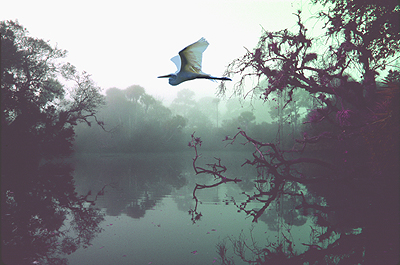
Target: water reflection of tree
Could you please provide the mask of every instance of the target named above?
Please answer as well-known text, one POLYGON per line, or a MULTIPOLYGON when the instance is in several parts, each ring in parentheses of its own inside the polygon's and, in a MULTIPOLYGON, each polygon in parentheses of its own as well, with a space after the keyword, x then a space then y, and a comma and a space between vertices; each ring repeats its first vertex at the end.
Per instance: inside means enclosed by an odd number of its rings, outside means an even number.
POLYGON ((2 191, 4 191, 2 198, 2 227, 1 231, 2 243, 2 260, 7 264, 31 264, 35 262, 47 264, 67 264, 67 260, 59 257, 71 253, 81 247, 88 247, 92 239, 101 231, 99 224, 103 219, 103 215, 98 210, 88 207, 87 202, 77 196, 74 190, 74 185, 72 175, 73 170, 70 165, 50 163, 41 166, 38 170, 26 172, 21 161, 20 170, 13 174, 12 179, 2 178, 2 191))
POLYGON ((272 203, 270 208, 268 212, 262 215, 261 215, 259 219, 267 224, 270 231, 278 231, 280 227, 280 220, 289 226, 301 226, 305 224, 308 219, 300 213, 295 209, 297 201, 293 196, 283 195, 277 200, 272 203))
MULTIPOLYGON (((388 201, 395 203, 397 188, 390 185, 391 179, 372 180, 373 176, 366 171, 368 160, 365 156, 365 152, 357 142, 344 141, 342 146, 346 152, 337 146, 331 151, 325 150, 325 155, 318 154, 319 158, 298 156, 281 149, 273 143, 261 143, 248 136, 243 130, 229 141, 237 141, 239 136, 243 136, 248 144, 252 144, 256 150, 253 154, 253 158, 243 164, 258 167, 258 174, 253 181, 256 189, 254 193, 243 192, 247 199, 239 200, 234 197, 227 201, 232 203, 256 222, 261 219, 269 223, 270 230, 279 232, 276 242, 266 240, 268 244, 261 246, 252 238, 250 242, 242 236, 238 238, 228 238, 234 253, 250 264, 263 264, 267 262, 282 262, 282 264, 301 264, 305 262, 312 264, 323 261, 327 264, 335 264, 339 261, 355 264, 365 261, 374 264, 381 260, 394 260, 393 254, 398 240, 398 228, 397 219, 393 217, 393 207, 388 201), (302 242, 308 249, 301 251, 296 248, 291 230, 296 226, 304 225, 308 217, 313 222, 309 242, 302 242), (252 207, 253 202, 261 203, 261 208, 252 207)), ((208 174, 214 176, 215 181, 210 184, 197 184, 193 192, 195 206, 191 211, 193 223, 199 221, 202 216, 197 195, 198 190, 214 188, 227 183, 240 183, 242 179, 225 177, 226 167, 218 160, 203 167, 197 165, 198 153, 197 149, 201 144, 201 140, 193 136, 191 144, 195 149, 194 167, 196 174, 208 174)), ((217 247, 224 265, 233 263, 226 254, 226 241, 222 241, 217 247)), ((391 176, 394 172, 387 172, 386 176, 391 176)))
POLYGON ((78 187, 80 193, 87 194, 89 191, 95 195, 106 183, 113 183, 104 189, 104 193, 96 203, 96 206, 104 209, 107 215, 113 216, 117 216, 124 213, 131 217, 136 219, 144 217, 145 213, 149 210, 153 209, 163 198, 171 194, 174 189, 178 189, 185 185, 186 179, 181 173, 183 164, 181 159, 174 154, 163 153, 155 154, 127 155, 123 154, 107 157, 100 157, 97 155, 80 155, 75 163, 76 171, 75 177, 78 187), (157 164, 153 163, 157 160, 157 164))

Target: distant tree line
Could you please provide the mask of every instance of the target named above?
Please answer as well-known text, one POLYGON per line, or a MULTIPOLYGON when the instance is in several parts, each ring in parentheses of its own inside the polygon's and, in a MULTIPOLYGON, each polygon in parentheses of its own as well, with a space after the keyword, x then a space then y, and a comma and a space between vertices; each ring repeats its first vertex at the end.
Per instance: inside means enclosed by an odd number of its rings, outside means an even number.
POLYGON ((181 150, 185 144, 183 140, 183 129, 186 125, 186 121, 181 115, 173 115, 170 109, 164 106, 162 102, 147 94, 144 88, 138 85, 133 85, 123 90, 116 88, 111 88, 106 91, 105 101, 106 105, 99 110, 98 116, 105 124, 106 130, 95 126, 91 127, 83 126, 77 126, 77 137, 75 143, 75 149, 79 152, 144 152, 167 151, 181 150))
MULTIPOLYGON (((78 125, 76 129, 77 136, 74 143, 74 147, 77 152, 99 152, 103 153, 116 152, 143 152, 176 151, 188 150, 188 143, 193 132, 207 140, 203 148, 207 150, 226 150, 224 140, 235 132, 238 127, 243 128, 252 133, 260 140, 273 140, 281 133, 285 132, 293 137, 297 134, 305 115, 301 116, 299 112, 312 106, 297 92, 294 96, 297 100, 292 102, 281 112, 282 106, 273 101, 260 105, 242 107, 239 99, 231 99, 225 102, 218 98, 205 97, 195 101, 195 92, 185 89, 178 91, 177 96, 168 108, 161 101, 146 93, 145 89, 137 84, 124 89, 112 88, 106 90, 105 103, 96 116, 104 123, 104 128, 96 126, 78 125), (256 122, 256 110, 261 108, 269 112, 266 116, 273 118, 268 123, 265 118, 261 117, 262 122, 256 122), (224 104, 227 110, 223 112, 217 107, 224 104), (280 124, 283 129, 277 133, 280 124)), ((231 146, 229 150, 243 150, 243 147, 231 146)), ((253 102, 245 102, 249 105, 253 102)))

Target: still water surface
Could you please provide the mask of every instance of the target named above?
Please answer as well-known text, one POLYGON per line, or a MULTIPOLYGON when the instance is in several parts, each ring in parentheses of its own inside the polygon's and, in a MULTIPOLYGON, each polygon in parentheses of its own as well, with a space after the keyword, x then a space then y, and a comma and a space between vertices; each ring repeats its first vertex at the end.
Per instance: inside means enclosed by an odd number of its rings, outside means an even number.
MULTIPOLYGON (((74 156, 73 162, 74 168, 75 191, 81 196, 86 196, 88 207, 101 209, 105 216, 100 225, 102 232, 98 233, 87 248, 81 248, 66 257, 71 264, 220 264, 216 245, 231 238, 237 238, 241 235, 246 237, 246 242, 250 244, 251 236, 259 246, 275 240, 279 235, 278 231, 271 231, 266 223, 262 221, 255 224, 242 212, 238 212, 234 204, 223 201, 233 196, 238 199, 243 191, 250 192, 254 185, 250 180, 256 174, 251 167, 240 167, 248 153, 231 152, 219 153, 204 153, 198 163, 214 163, 214 156, 220 157, 227 168, 226 177, 239 178, 244 180, 240 186, 236 184, 227 184, 211 189, 199 190, 198 197, 202 203, 198 209, 203 215, 198 222, 193 223, 188 212, 194 206, 193 191, 196 183, 212 183, 213 177, 204 175, 195 175, 192 165, 193 152, 186 153, 128 154, 96 155, 92 154, 74 156)), ((296 250, 301 252, 305 248, 301 243, 306 241, 310 234, 309 227, 309 219, 304 225, 290 227, 296 250)), ((229 249, 227 254, 238 264, 246 264, 229 249)))

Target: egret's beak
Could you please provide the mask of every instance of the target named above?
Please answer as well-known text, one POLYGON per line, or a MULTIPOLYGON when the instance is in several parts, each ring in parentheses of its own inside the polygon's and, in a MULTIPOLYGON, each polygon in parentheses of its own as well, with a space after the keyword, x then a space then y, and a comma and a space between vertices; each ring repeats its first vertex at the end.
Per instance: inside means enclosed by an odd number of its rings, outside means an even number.
POLYGON ((161 76, 158 76, 158 78, 169 78, 173 75, 171 74, 167 75, 161 76))

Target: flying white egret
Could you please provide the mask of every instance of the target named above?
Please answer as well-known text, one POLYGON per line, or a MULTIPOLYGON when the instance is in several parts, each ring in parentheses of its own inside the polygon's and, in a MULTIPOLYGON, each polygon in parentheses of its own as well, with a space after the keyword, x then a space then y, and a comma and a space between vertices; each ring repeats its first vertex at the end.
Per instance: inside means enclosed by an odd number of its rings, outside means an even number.
POLYGON ((179 84, 185 81, 196 79, 226 80, 233 81, 227 77, 215 77, 205 73, 201 71, 202 57, 202 53, 205 51, 209 44, 203 37, 200 40, 188 46, 179 52, 179 56, 175 56, 170 60, 175 63, 178 69, 176 73, 157 77, 160 78, 169 78, 169 84, 174 86, 179 84))

